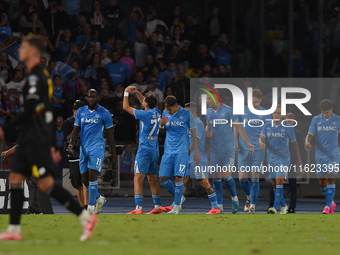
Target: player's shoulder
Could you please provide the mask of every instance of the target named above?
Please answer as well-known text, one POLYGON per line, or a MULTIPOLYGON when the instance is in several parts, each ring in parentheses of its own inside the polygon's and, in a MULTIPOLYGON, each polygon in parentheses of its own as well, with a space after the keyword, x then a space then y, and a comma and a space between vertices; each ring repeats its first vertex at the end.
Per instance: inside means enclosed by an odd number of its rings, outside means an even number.
POLYGON ((272 126, 271 122, 267 122, 263 125, 263 129, 268 129, 272 127, 272 126))
POLYGON ((331 116, 337 119, 337 121, 340 121, 340 116, 334 113, 331 114, 334 116, 331 116))
POLYGON ((225 104, 222 104, 221 106, 223 111, 227 113, 233 113, 233 108, 225 104))
POLYGON ((146 112, 153 117, 159 117, 161 115, 161 111, 157 108, 152 108, 154 109, 151 109, 147 111, 144 112, 146 112))
POLYGON ((204 124, 202 120, 198 117, 195 119, 195 121, 198 127, 200 125, 204 127, 204 124))
POLYGON ((314 116, 312 120, 316 121, 317 120, 321 119, 323 117, 322 114, 317 114, 319 115, 314 116))

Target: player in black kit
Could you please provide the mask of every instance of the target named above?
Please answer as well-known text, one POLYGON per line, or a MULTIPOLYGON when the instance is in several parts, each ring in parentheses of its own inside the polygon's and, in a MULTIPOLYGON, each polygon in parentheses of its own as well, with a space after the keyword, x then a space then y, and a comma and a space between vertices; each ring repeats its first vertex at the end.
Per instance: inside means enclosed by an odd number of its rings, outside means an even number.
POLYGON ((11 202, 10 223, 5 231, 0 236, 0 240, 19 240, 22 238, 21 233, 20 218, 22 210, 24 197, 23 190, 23 182, 26 176, 32 176, 36 178, 39 188, 50 196, 54 198, 72 212, 78 216, 83 227, 83 233, 79 241, 86 241, 91 235, 98 219, 96 215, 91 215, 80 207, 68 192, 60 186, 55 184, 53 177, 54 167, 53 161, 57 161, 61 159, 60 153, 56 152, 53 141, 53 118, 51 102, 53 91, 53 86, 47 70, 42 68, 40 64, 40 58, 45 48, 45 42, 41 36, 32 36, 24 38, 19 51, 20 60, 26 64, 29 74, 23 83, 22 92, 23 112, 14 120, 5 125, 2 130, 0 126, 0 139, 4 141, 5 134, 3 133, 21 124, 22 129, 22 133, 18 141, 18 147, 13 156, 12 163, 12 168, 9 177, 11 196, 11 202))

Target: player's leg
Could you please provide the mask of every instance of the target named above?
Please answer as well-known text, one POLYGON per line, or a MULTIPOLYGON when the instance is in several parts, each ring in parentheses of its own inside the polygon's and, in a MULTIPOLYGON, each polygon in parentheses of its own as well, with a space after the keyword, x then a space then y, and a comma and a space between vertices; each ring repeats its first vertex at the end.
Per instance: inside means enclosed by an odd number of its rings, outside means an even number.
POLYGON ((335 209, 336 205, 334 201, 334 197, 336 189, 335 182, 336 178, 336 174, 330 172, 328 173, 327 174, 327 181, 328 183, 327 188, 326 201, 326 205, 324 209, 323 213, 328 214, 333 214, 335 209))
MULTIPOLYGON (((275 200, 276 184, 276 173, 273 171, 274 170, 269 168, 269 176, 271 181, 272 187, 274 194, 274 198, 275 200)), ((277 212, 274 206, 274 202, 273 205, 273 207, 270 207, 268 210, 269 213, 276 214, 277 212)), ((272 165, 269 161, 268 164, 269 166, 273 166, 272 165)))
POLYGON ((239 164, 239 179, 240 185, 244 192, 245 192, 246 198, 246 203, 244 209, 245 213, 249 211, 251 201, 250 200, 250 183, 248 179, 248 176, 250 171, 249 167, 251 166, 250 157, 251 153, 247 151, 248 152, 239 152, 238 160, 239 164))
POLYGON ((8 180, 11 194, 11 203, 10 218, 10 222, 5 232, 0 234, 0 240, 22 240, 20 221, 23 204, 24 198, 23 182, 26 177, 22 174, 14 172, 10 172, 8 180))
POLYGON ((40 190, 45 193, 54 198, 66 208, 78 216, 82 224, 83 228, 83 234, 80 238, 80 241, 84 241, 91 237, 94 228, 98 220, 97 215, 90 215, 88 211, 82 208, 73 198, 70 193, 60 186, 55 183, 53 178, 50 174, 37 180, 38 185, 40 190))
POLYGON ((160 192, 160 187, 157 174, 148 174, 147 176, 151 191, 154 204, 154 209, 146 214, 159 214, 164 212, 162 211, 164 210, 160 209, 161 205, 160 192))
POLYGON ((212 209, 206 214, 221 214, 221 210, 218 206, 217 198, 215 190, 213 188, 210 183, 208 178, 203 178, 205 179, 199 179, 199 182, 202 188, 204 188, 208 195, 208 197, 211 203, 212 209))
POLYGON ((276 186, 274 202, 274 207, 277 211, 279 205, 281 206, 281 210, 280 214, 287 214, 288 210, 288 206, 286 204, 284 200, 283 189, 283 183, 286 178, 288 174, 289 166, 289 162, 285 162, 285 163, 279 165, 278 170, 276 173, 276 186))
POLYGON ((136 208, 132 211, 125 214, 143 214, 143 207, 142 209, 143 201, 143 181, 145 177, 145 174, 141 173, 135 173, 134 176, 134 196, 136 208))
POLYGON ((94 148, 89 152, 87 166, 88 170, 89 184, 89 203, 88 210, 92 213, 94 209, 94 214, 99 214, 102 210, 103 207, 106 202, 106 201, 105 197, 101 196, 98 191, 99 187, 98 186, 98 176, 101 171, 104 159, 105 154, 105 150, 101 147, 96 147, 98 148, 94 148))
POLYGON ((188 168, 188 156, 185 152, 181 154, 176 154, 174 157, 174 165, 175 185, 176 185, 174 203, 173 209, 168 213, 173 214, 177 214, 180 212, 183 199, 184 186, 183 183, 184 178, 186 171, 187 166, 188 168))
POLYGON ((251 175, 251 187, 250 191, 251 203, 249 210, 250 213, 255 213, 255 210, 259 193, 260 187, 259 183, 260 173, 258 172, 252 172, 251 175))
POLYGON ((251 158, 251 186, 250 191, 251 203, 249 211, 251 213, 255 213, 255 209, 257 202, 258 197, 260 188, 259 182, 260 174, 262 170, 263 163, 265 155, 265 151, 263 150, 257 150, 252 153, 251 158))
POLYGON ((219 169, 220 168, 224 166, 219 165, 217 153, 211 152, 210 155, 210 172, 212 172, 213 182, 213 189, 214 189, 216 193, 217 203, 218 201, 218 206, 221 210, 222 215, 224 213, 223 206, 223 195, 222 176, 222 171, 218 171, 219 169))
POLYGON ((83 189, 83 185, 81 180, 81 176, 79 166, 79 160, 69 160, 70 179, 71 181, 72 186, 74 187, 76 191, 77 197, 81 206, 82 207, 87 206, 87 202, 86 204, 85 201, 83 189))
POLYGON ((237 196, 236 185, 235 181, 232 176, 232 169, 234 166, 235 151, 234 150, 232 151, 228 151, 227 155, 224 155, 224 160, 222 165, 227 167, 227 168, 223 173, 223 179, 227 185, 231 195, 232 205, 232 213, 234 214, 238 212, 239 206, 239 200, 237 196))
POLYGON ((132 211, 125 214, 143 214, 143 208, 142 210, 143 200, 143 181, 148 171, 148 170, 150 163, 149 159, 147 154, 142 152, 138 150, 135 161, 134 168, 134 181, 133 179, 134 187, 134 196, 136 208, 132 211))
POLYGON ((98 180, 98 171, 89 168, 88 170, 89 184, 89 202, 88 211, 92 213, 96 212, 95 211, 96 200, 100 198, 100 195, 98 191, 99 188, 97 178, 98 180))
POLYGON ((160 170, 159 175, 160 183, 170 194, 174 196, 175 194, 175 187, 173 183, 169 178, 173 176, 173 166, 174 168, 173 157, 175 155, 164 153, 162 159, 160 166, 160 170))
POLYGON ((151 191, 153 200, 155 206, 153 210, 147 213, 148 214, 156 214, 163 213, 163 209, 162 211, 161 206, 160 192, 161 192, 159 183, 158 178, 158 167, 159 151, 155 151, 152 153, 148 153, 150 158, 149 162, 150 162, 149 168, 147 174, 147 176, 151 191))

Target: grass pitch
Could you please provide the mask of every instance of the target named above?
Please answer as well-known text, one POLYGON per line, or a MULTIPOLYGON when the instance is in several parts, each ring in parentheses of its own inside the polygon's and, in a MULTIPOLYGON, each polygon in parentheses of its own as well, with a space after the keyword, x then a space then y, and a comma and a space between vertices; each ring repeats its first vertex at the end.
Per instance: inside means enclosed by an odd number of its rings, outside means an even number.
MULTIPOLYGON (((264 254, 301 254, 330 254, 340 250, 339 236, 340 232, 340 214, 328 215, 317 214, 273 215, 262 214, 248 215, 244 214, 236 215, 199 215, 195 214, 175 215, 104 215, 99 215, 99 222, 91 239, 84 243, 78 242, 81 232, 80 222, 74 215, 23 215, 22 222, 23 241, 0 241, 0 254, 12 255, 19 254, 45 255, 56 254, 94 254, 98 255, 115 254, 145 254, 156 255, 163 254, 264 254)), ((0 229, 4 229, 8 222, 8 215, 0 215, 0 229)))

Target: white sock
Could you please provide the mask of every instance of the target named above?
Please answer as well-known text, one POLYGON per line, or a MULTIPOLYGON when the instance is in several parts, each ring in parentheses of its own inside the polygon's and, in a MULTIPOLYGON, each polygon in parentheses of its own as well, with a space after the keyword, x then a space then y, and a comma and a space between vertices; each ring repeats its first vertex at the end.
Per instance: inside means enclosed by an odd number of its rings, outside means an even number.
POLYGON ((246 195, 247 200, 251 201, 250 200, 250 197, 251 199, 250 195, 246 195))
POLYGON ((238 197, 236 196, 232 197, 231 196, 232 201, 238 201, 238 197))
POLYGON ((256 205, 255 204, 251 204, 250 207, 255 209, 256 205))
POLYGON ((179 205, 174 205, 173 208, 173 210, 178 210, 179 209, 179 205))
POLYGON ((223 210, 223 204, 218 204, 218 208, 222 210, 223 210))
POLYGON ((136 206, 136 210, 142 210, 142 206, 136 206))
POLYGON ((10 224, 9 226, 8 224, 7 231, 8 233, 15 234, 20 234, 21 232, 21 228, 20 224, 16 225, 10 224))
POLYGON ((155 207, 158 211, 159 210, 159 206, 162 206, 160 205, 155 205, 155 207))
POLYGON ((84 224, 90 221, 91 216, 87 210, 85 209, 84 208, 79 216, 79 221, 80 219, 81 223, 85 223, 84 224))

